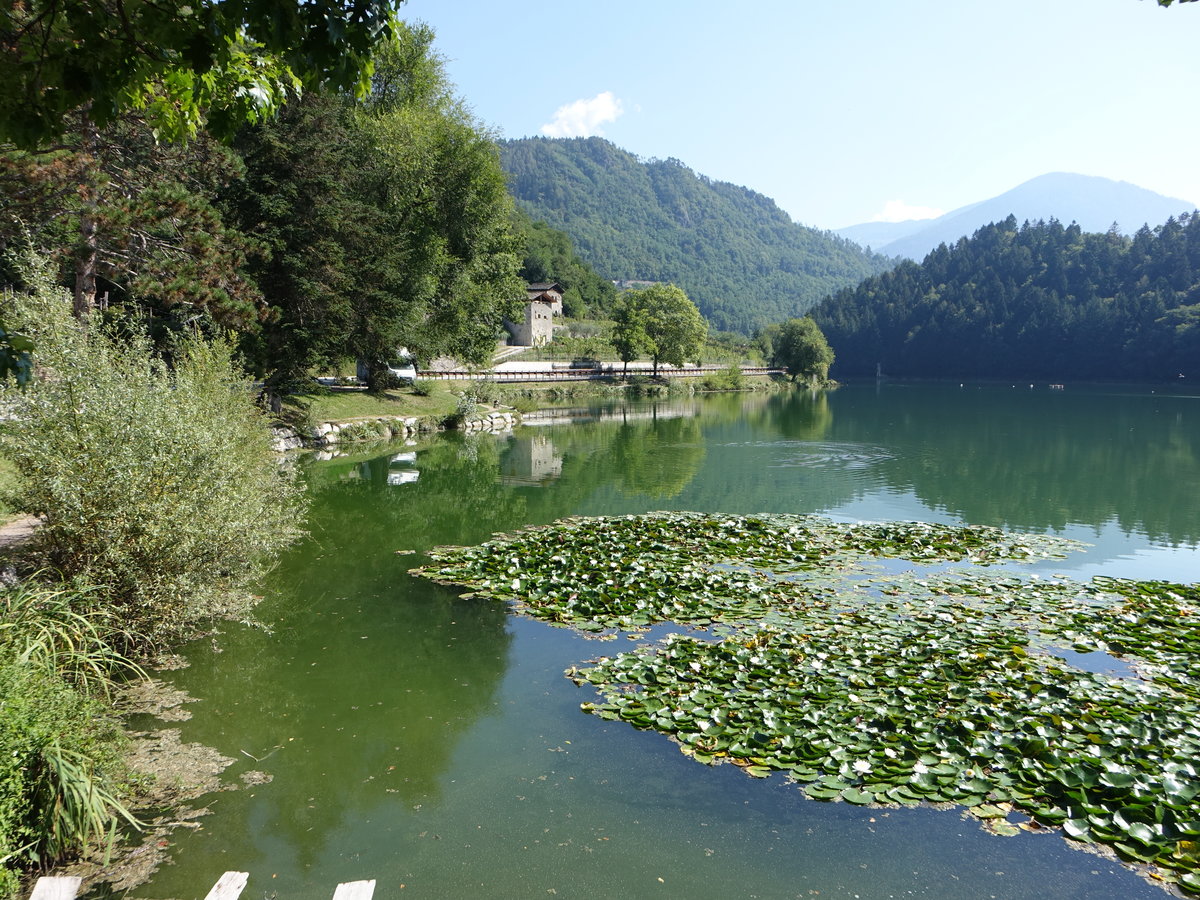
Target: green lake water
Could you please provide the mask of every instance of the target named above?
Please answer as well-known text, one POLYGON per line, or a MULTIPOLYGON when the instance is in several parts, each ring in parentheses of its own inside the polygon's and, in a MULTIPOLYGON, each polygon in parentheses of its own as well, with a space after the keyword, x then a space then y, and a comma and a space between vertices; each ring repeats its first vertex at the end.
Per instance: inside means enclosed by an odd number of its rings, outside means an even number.
POLYGON ((831 394, 720 395, 566 411, 507 436, 443 436, 418 444, 305 464, 311 502, 311 537, 293 550, 263 589, 259 615, 270 631, 229 625, 218 638, 185 648, 191 665, 168 678, 197 698, 181 732, 237 760, 227 777, 258 769, 274 780, 213 795, 201 831, 177 833, 173 862, 131 897, 198 899, 226 869, 250 872, 246 897, 328 898, 339 881, 377 879, 376 897, 475 897, 1158 898, 1165 894, 1119 864, 1073 848, 1057 833, 994 837, 956 809, 872 809, 811 801, 781 777, 754 780, 732 766, 705 767, 685 757, 664 737, 585 714, 578 705, 596 695, 563 677, 566 668, 631 646, 580 637, 406 574, 435 545, 479 543, 496 533, 572 515, 625 514, 652 510, 817 513, 850 520, 913 519, 993 525, 1074 537, 1093 545, 1072 559, 1036 564, 1031 571, 1195 581, 1200 568, 1200 397, 1145 389, 887 384, 847 386, 831 394))

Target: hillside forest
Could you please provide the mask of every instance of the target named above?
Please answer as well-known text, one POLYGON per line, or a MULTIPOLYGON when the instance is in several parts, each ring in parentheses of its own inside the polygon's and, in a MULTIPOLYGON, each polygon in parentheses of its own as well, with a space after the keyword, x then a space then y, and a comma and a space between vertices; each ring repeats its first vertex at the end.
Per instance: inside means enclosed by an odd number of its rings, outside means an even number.
POLYGON ((683 288, 715 330, 749 334, 759 327, 803 314, 826 295, 891 267, 892 261, 833 234, 797 224, 769 198, 745 188, 699 176, 678 160, 642 160, 602 138, 565 139, 533 138, 501 142, 502 159, 516 203, 532 217, 570 235, 582 257, 606 279, 622 282, 671 282, 683 288))
POLYGON ((886 376, 1042 378, 1058 381, 1100 379, 1157 380, 1200 377, 1200 214, 1191 212, 1125 238, 1114 230, 1098 234, 1054 221, 1019 224, 1012 215, 950 245, 942 244, 919 263, 907 261, 832 295, 812 313, 835 351, 834 377, 874 376, 878 365, 886 376))

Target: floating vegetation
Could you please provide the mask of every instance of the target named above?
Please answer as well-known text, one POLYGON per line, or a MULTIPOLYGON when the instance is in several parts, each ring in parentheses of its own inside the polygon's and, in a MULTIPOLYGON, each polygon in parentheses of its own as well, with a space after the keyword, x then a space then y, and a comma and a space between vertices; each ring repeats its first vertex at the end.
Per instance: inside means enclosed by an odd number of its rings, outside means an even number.
POLYGON ((477 548, 440 548, 422 575, 516 603, 531 615, 590 631, 642 628, 664 620, 690 626, 725 622, 719 642, 678 634, 567 673, 578 683, 596 686, 601 697, 582 706, 595 715, 663 732, 699 763, 734 763, 754 777, 786 772, 810 798, 864 804, 961 803, 1000 834, 1014 830, 1007 820, 1014 811, 1030 817, 1029 826, 1058 826, 1074 841, 1106 844, 1127 860, 1150 863, 1191 892, 1200 892, 1200 593, 1197 586, 1101 579, 1085 584, 998 569, 948 568, 948 563, 988 563, 1058 557, 1077 546, 1070 541, 983 528, 900 523, 846 525, 812 517, 684 514, 573 520, 498 538, 477 548), (1121 676, 1083 671, 1059 658, 1060 647, 1126 662, 1121 676), (893 556, 929 566, 897 575, 879 574, 872 559, 893 556))
POLYGON ((569 519, 549 528, 534 528, 498 538, 475 548, 437 548, 430 553, 437 563, 416 571, 438 582, 466 586, 487 597, 514 601, 535 617, 591 630, 639 628, 666 621, 689 624, 755 619, 772 608, 805 606, 831 591, 821 580, 780 578, 781 573, 849 570, 863 557, 897 557, 915 561, 968 561, 978 563, 1060 557, 1081 545, 1065 539, 1033 535, 1014 535, 995 528, 902 523, 839 524, 816 516, 729 516, 688 513, 664 513, 640 516, 569 519))

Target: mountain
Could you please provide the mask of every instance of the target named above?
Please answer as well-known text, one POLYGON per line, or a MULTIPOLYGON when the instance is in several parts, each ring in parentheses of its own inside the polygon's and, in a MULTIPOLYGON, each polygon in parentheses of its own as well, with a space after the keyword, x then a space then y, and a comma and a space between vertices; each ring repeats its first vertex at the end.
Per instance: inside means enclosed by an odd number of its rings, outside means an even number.
POLYGON ((1106 232, 1115 221, 1123 234, 1131 234, 1144 224, 1153 226, 1193 209, 1195 204, 1161 195, 1125 182, 1099 177, 1065 173, 1050 173, 1030 180, 996 197, 956 209, 935 219, 897 223, 866 223, 839 229, 836 233, 885 255, 919 260, 941 243, 951 244, 989 223, 1001 221, 1012 214, 1020 223, 1055 220, 1064 223, 1076 222, 1085 232, 1106 232))
POLYGON ((1143 225, 1131 238, 1112 231, 1092 233, 1055 221, 1019 224, 1014 216, 986 225, 969 238, 933 249, 920 263, 908 260, 822 302, 812 313, 836 354, 833 377, 870 376, 879 365, 886 375, 905 377, 972 377, 1064 381, 1120 379, 1193 382, 1200 374, 1200 213, 1184 213, 1152 229, 1143 225))
POLYGON ((531 138, 501 142, 502 163, 510 176, 510 190, 520 207, 533 217, 569 234, 579 255, 610 281, 669 281, 683 287, 715 329, 749 333, 757 327, 802 314, 830 293, 887 269, 894 262, 832 233, 798 225, 769 198, 748 189, 699 176, 678 160, 643 160, 605 140, 596 137, 565 139, 531 138))

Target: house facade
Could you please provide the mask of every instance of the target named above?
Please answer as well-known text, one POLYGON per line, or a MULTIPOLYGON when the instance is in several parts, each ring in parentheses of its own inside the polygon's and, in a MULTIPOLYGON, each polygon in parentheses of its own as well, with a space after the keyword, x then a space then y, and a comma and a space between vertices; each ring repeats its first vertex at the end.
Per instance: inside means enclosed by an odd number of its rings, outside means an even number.
POLYGON ((552 341, 554 328, 553 317, 562 314, 562 288, 558 283, 548 282, 528 284, 523 323, 505 320, 505 325, 510 334, 510 344, 525 346, 539 346, 552 341))

